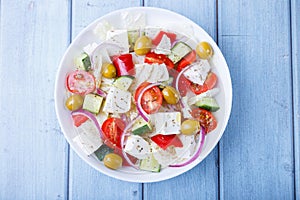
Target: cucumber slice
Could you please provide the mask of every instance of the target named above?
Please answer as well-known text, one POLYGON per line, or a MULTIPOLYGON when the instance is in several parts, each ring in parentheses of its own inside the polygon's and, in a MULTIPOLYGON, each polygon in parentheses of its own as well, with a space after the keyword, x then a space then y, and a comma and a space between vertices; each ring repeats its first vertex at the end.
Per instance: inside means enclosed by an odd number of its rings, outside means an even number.
POLYGON ((186 55, 192 51, 192 48, 188 45, 183 42, 180 42, 176 43, 174 47, 171 50, 171 54, 168 56, 170 60, 172 60, 175 65, 178 61, 179 61, 186 55))
POLYGON ((133 125, 132 130, 132 134, 137 135, 141 135, 145 133, 150 132, 152 129, 151 125, 147 122, 141 117, 139 117, 135 123, 133 125))
POLYGON ((118 78, 113 82, 113 86, 117 87, 118 88, 126 91, 131 85, 134 79, 134 77, 129 75, 126 75, 122 76, 118 78))
POLYGON ((98 114, 100 110, 103 99, 104 98, 98 95, 92 94, 87 94, 84 99, 83 106, 82 108, 85 110, 89 111, 95 114, 98 114))
POLYGON ((103 160, 105 156, 106 155, 113 152, 114 150, 106 145, 104 144, 103 144, 94 152, 97 158, 101 161, 103 161, 103 160))
POLYGON ((153 154, 151 154, 146 158, 141 160, 140 163, 140 169, 142 170, 154 172, 160 172, 161 166, 158 162, 154 157, 153 154))
POLYGON ((214 112, 218 110, 220 108, 216 100, 214 99, 216 98, 210 97, 204 97, 202 98, 195 103, 195 105, 201 108, 214 112))
POLYGON ((77 68, 82 70, 89 71, 91 69, 91 65, 90 58, 88 55, 89 54, 84 53, 82 54, 78 57, 75 60, 75 64, 77 68))

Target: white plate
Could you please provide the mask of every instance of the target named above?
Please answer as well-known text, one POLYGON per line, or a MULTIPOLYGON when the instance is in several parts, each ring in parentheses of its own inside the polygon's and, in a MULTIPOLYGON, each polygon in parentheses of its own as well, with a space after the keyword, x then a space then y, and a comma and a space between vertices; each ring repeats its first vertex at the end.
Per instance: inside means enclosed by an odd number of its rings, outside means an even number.
POLYGON ((122 180, 133 182, 154 182, 169 179, 181 174, 191 169, 201 162, 213 149, 220 139, 226 127, 230 115, 232 102, 232 87, 230 75, 227 64, 220 50, 213 40, 203 29, 193 22, 185 17, 176 13, 163 9, 147 7, 133 7, 112 12, 96 20, 83 30, 74 40, 65 53, 61 61, 56 78, 55 93, 55 106, 58 119, 62 130, 67 140, 72 148, 83 160, 96 169, 109 176, 122 180), (214 55, 210 60, 213 70, 218 76, 218 87, 220 91, 216 98, 221 108, 215 114, 218 121, 218 125, 216 129, 207 136, 205 145, 199 158, 189 165, 179 168, 168 168, 164 169, 159 173, 155 173, 141 172, 129 167, 123 170, 111 170, 107 168, 99 161, 94 157, 85 155, 84 153, 73 141, 75 134, 69 111, 65 109, 64 104, 66 96, 65 82, 66 74, 74 69, 73 64, 74 57, 79 54, 86 45, 95 41, 99 41, 98 37, 96 37, 93 31, 97 24, 103 20, 105 20, 112 24, 115 28, 124 28, 121 16, 123 12, 134 13, 145 13, 146 17, 146 25, 153 26, 175 30, 178 32, 193 36, 197 42, 206 41, 210 43, 214 50, 214 55))

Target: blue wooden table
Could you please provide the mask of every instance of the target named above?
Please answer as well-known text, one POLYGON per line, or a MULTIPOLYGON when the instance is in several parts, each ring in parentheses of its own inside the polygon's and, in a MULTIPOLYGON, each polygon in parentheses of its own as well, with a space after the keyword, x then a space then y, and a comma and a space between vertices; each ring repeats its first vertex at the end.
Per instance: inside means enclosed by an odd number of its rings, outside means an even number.
POLYGON ((293 199, 300 200, 300 76, 300 0, 294 0, 167 0, 50 0, 1 0, 0 5, 0 123, 0 199, 169 199, 293 199), (215 40, 226 58, 231 74, 233 85, 233 107, 228 126, 219 144, 206 159, 190 171, 170 180, 154 183, 142 184, 120 181, 106 176, 95 170, 78 157, 69 147, 59 127, 54 108, 54 83, 59 62, 64 52, 74 37, 85 27, 95 19, 114 10, 133 6, 152 6, 164 8, 177 12, 191 19, 205 29, 215 40))

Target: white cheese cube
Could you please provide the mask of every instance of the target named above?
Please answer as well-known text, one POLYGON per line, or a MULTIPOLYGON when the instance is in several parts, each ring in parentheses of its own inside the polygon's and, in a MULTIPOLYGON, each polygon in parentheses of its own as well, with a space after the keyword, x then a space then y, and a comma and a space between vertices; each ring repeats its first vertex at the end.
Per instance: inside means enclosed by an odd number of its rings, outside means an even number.
POLYGON ((160 42, 155 49, 154 52, 158 54, 163 54, 167 55, 171 54, 171 41, 169 37, 168 38, 166 34, 164 34, 160 42))
POLYGON ((122 14, 121 12, 122 21, 124 25, 124 29, 125 28, 128 30, 132 30, 137 29, 144 28, 146 24, 146 16, 144 12, 123 12, 122 14))
POLYGON ((186 78, 192 82, 200 85, 204 85, 203 84, 207 77, 208 73, 209 72, 211 68, 207 60, 200 60, 200 61, 194 64, 188 70, 183 73, 186 78))
POLYGON ((84 52, 88 54, 90 57, 91 55, 95 49, 98 45, 98 44, 94 42, 94 43, 89 44, 84 47, 83 48, 84 52))
POLYGON ((125 53, 128 53, 129 51, 129 46, 127 30, 125 29, 123 30, 112 30, 107 32, 107 41, 111 42, 118 45, 118 46, 122 47, 125 51, 125 53))
POLYGON ((176 151, 175 151, 173 146, 168 147, 166 150, 164 150, 158 146, 155 142, 151 142, 150 146, 151 148, 151 152, 152 152, 154 157, 158 162, 161 166, 162 168, 166 167, 171 164, 173 164, 177 159, 178 161, 178 155, 177 157, 176 151))
POLYGON ((181 113, 179 112, 162 112, 164 113, 159 113, 151 114, 150 117, 150 122, 154 128, 154 132, 150 135, 153 136, 159 134, 165 135, 178 134, 180 133, 181 121, 181 113))
POLYGON ((105 40, 106 38, 107 33, 109 30, 113 30, 114 29, 112 25, 108 22, 105 20, 103 20, 97 24, 93 31, 93 33, 99 37, 101 41, 102 40, 105 40))
POLYGON ((179 162, 180 162, 180 160, 188 159, 189 158, 194 154, 196 145, 195 138, 195 136, 193 135, 189 136, 181 134, 178 136, 181 141, 183 145, 183 147, 175 147, 176 154, 177 154, 179 158, 180 159, 176 161, 179 162))
POLYGON ((111 87, 109 91, 108 92, 105 103, 103 109, 104 112, 113 113, 124 113, 129 111, 131 106, 131 93, 127 91, 125 91, 115 87, 111 87))
POLYGON ((78 134, 73 140, 87 155, 89 155, 96 151, 103 143, 102 139, 100 138, 100 134, 94 123, 90 120, 88 120, 76 129, 78 134))
POLYGON ((153 83, 159 82, 166 81, 169 79, 169 74, 167 68, 165 64, 159 64, 155 63, 153 64, 147 64, 149 65, 145 67, 147 68, 151 68, 153 69, 151 74, 149 78, 147 80, 148 82, 153 83))
POLYGON ((148 142, 141 137, 137 135, 132 135, 128 137, 126 143, 124 150, 127 153, 139 159, 145 159, 150 153, 150 146, 148 142))

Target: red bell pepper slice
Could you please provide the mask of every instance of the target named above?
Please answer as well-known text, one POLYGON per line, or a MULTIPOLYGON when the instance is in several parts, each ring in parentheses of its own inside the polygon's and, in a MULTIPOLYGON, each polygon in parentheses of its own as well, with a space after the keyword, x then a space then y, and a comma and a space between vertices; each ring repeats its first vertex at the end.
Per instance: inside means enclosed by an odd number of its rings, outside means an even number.
POLYGON ((150 52, 145 55, 145 57, 144 62, 150 64, 155 63, 162 64, 164 63, 169 69, 173 69, 174 68, 174 64, 166 55, 162 54, 157 54, 153 52, 150 52))
POLYGON ((130 75, 134 74, 134 65, 133 61, 132 56, 131 54, 124 54, 117 56, 113 57, 113 63, 116 68, 117 72, 117 76, 130 75))
POLYGON ((164 150, 168 147, 174 145, 172 146, 179 147, 183 147, 183 145, 181 141, 177 136, 176 134, 169 135, 165 135, 159 134, 160 135, 156 135, 152 137, 151 136, 151 140, 154 142, 160 147, 164 150))
POLYGON ((170 38, 171 42, 171 45, 176 39, 176 35, 177 34, 163 31, 160 31, 155 37, 152 41, 153 46, 154 45, 158 45, 160 42, 163 36, 164 35, 165 35, 170 38))

